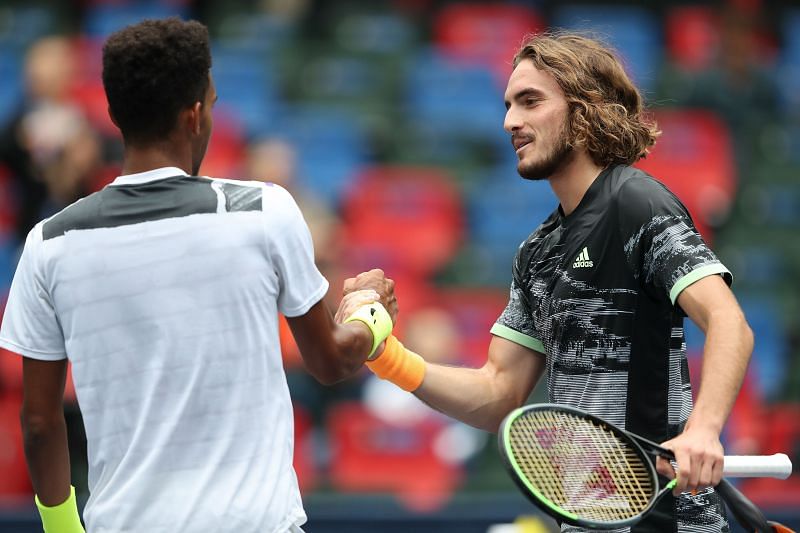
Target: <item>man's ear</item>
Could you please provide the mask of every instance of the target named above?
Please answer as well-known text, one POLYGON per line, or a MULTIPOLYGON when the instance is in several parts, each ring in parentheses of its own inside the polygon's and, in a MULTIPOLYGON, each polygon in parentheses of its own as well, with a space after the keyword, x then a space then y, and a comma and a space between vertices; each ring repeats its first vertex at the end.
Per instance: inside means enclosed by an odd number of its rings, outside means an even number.
POLYGON ((190 109, 190 124, 191 130, 195 135, 199 135, 201 131, 202 115, 202 102, 196 101, 190 109))

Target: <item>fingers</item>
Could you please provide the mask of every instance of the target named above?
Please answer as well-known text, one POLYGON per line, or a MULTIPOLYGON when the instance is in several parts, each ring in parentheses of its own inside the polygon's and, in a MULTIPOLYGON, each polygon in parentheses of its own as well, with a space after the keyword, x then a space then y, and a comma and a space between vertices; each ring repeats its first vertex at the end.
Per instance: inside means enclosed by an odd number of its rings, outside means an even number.
POLYGON ((691 487, 692 488, 696 487, 696 479, 695 483, 691 483, 691 476, 693 471, 692 466, 692 460, 691 455, 686 453, 682 449, 674 451, 677 464, 676 471, 677 483, 672 493, 677 496, 691 487))
POLYGON ((673 451, 677 465, 674 473, 669 472, 669 462, 659 457, 656 465, 659 473, 670 478, 677 477, 677 482, 672 494, 676 496, 683 492, 688 491, 693 493, 718 484, 722 476, 724 460, 722 447, 718 440, 699 440, 684 434, 674 439, 666 442, 661 445, 673 451))
POLYGON ((344 281, 343 290, 343 295, 348 296, 351 292, 367 289, 371 289, 378 293, 381 304, 386 308, 392 319, 393 323, 396 323, 397 317, 399 311, 397 301, 394 293, 395 285, 394 280, 386 277, 384 271, 380 269, 373 269, 366 272, 362 272, 353 278, 349 278, 344 281))
POLYGON ((375 290, 368 289, 366 290, 358 290, 350 293, 344 296, 335 315, 335 321, 340 324, 362 306, 378 301, 381 297, 375 290))

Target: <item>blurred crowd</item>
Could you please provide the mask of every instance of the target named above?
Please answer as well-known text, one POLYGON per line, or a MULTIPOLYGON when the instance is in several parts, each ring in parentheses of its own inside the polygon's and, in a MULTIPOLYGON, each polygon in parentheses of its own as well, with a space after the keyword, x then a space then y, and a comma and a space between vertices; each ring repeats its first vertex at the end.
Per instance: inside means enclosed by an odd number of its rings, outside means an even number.
MULTIPOLYGON (((701 230, 734 274, 734 288, 756 333, 756 349, 749 377, 725 435, 729 453, 790 453, 800 461, 800 221, 800 10, 761 0, 736 0, 673 6, 670 2, 594 4, 554 2, 453 2, 426 0, 327 2, 307 0, 193 1, 74 0, 70 2, 33 1, 0 4, 0 311, 21 245, 33 223, 111 182, 120 170, 121 140, 108 117, 100 77, 100 48, 105 35, 131 21, 175 14, 207 23, 212 33, 215 76, 219 97, 210 149, 200 173, 209 176, 273 181, 294 194, 311 228, 318 266, 331 282, 330 304, 337 304, 343 278, 377 266, 397 281, 401 336, 408 347, 440 363, 480 365, 489 342, 489 328, 505 304, 515 248, 557 204, 546 183, 524 183, 516 176, 513 151, 502 129, 504 87, 514 49, 525 33, 556 26, 594 30, 618 47, 665 133, 642 167, 670 185, 691 211, 701 230)), ((396 493, 409 507, 423 510, 443 503, 455 491, 507 488, 489 436, 440 416, 412 397, 368 374, 330 388, 320 386, 304 370, 285 321, 281 340, 297 425, 296 464, 303 491, 384 491, 396 493)), ((0 352, 0 497, 29 496, 18 426, 21 374, 19 359, 0 352)), ((85 489, 85 445, 73 390, 67 387, 67 410, 77 487, 85 489)), ((703 336, 689 329, 686 343, 697 365, 703 336)), ((800 502, 800 479, 773 497, 800 502)), ((768 480, 762 493, 772 495, 768 480)))

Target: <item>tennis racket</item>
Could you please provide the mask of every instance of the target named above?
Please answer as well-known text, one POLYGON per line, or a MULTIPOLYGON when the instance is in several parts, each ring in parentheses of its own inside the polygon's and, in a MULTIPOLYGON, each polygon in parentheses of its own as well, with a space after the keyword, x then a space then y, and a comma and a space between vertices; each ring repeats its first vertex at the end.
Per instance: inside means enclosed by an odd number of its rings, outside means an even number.
MULTIPOLYGON (((673 479, 660 488, 654 461, 655 455, 674 460, 672 452, 646 439, 622 430, 599 418, 575 408, 552 404, 535 404, 519 408, 509 413, 501 425, 498 437, 501 454, 509 473, 525 495, 545 512, 558 520, 577 526, 598 529, 613 529, 632 525, 642 519, 662 496, 673 489, 677 481, 673 479)), ((773 477, 784 479, 791 474, 791 461, 784 453, 771 456, 725 456, 724 475, 736 477, 773 477)))

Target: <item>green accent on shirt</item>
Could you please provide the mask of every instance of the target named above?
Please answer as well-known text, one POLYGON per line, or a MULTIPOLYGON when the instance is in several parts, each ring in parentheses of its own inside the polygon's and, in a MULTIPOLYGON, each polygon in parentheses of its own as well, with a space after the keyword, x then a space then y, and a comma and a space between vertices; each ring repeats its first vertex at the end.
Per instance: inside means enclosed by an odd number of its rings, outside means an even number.
POLYGON ((515 330, 503 325, 495 323, 491 328, 490 332, 495 335, 521 345, 543 354, 545 353, 545 349, 543 343, 539 340, 523 334, 515 330))

